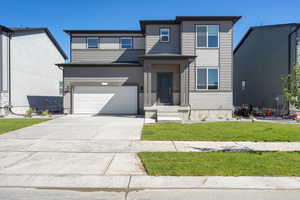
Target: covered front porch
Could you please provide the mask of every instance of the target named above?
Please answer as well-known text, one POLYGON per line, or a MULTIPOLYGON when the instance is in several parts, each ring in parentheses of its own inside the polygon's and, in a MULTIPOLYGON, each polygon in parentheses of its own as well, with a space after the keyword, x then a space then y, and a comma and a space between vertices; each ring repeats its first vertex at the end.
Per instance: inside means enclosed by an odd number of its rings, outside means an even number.
POLYGON ((144 71, 144 106, 145 116, 148 118, 158 118, 158 113, 163 113, 168 116, 173 116, 178 115, 180 110, 189 110, 189 64, 194 60, 195 56, 188 56, 176 54, 168 54, 162 55, 152 54, 150 55, 145 55, 140 57, 143 63, 144 71))

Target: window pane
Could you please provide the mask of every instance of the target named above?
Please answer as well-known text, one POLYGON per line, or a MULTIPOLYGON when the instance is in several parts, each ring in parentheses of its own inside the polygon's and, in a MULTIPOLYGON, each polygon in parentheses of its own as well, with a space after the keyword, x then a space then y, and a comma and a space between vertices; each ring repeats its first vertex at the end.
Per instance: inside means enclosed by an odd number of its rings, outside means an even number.
POLYGON ((162 36, 161 39, 161 41, 168 41, 169 39, 169 37, 167 36, 162 36))
POLYGON ((218 37, 219 27, 214 25, 212 26, 208 26, 208 47, 218 47, 218 37))
POLYGON ((206 68, 202 69, 200 68, 198 69, 197 70, 197 89, 204 89, 208 88, 206 86, 207 81, 206 68))
POLYGON ((161 33, 161 35, 168 35, 169 33, 169 31, 167 30, 162 30, 161 33))
POLYGON ((198 26, 197 29, 197 47, 207 47, 207 30, 206 26, 198 26))
POLYGON ((132 48, 132 38, 121 38, 120 40, 121 44, 121 48, 132 48))
POLYGON ((208 69, 208 89, 218 89, 218 69, 208 69))
POLYGON ((163 29, 160 29, 160 41, 168 42, 169 40, 169 29, 165 29, 167 28, 163 29))
POLYGON ((98 38, 88 38, 88 40, 87 38, 88 48, 98 48, 98 38))

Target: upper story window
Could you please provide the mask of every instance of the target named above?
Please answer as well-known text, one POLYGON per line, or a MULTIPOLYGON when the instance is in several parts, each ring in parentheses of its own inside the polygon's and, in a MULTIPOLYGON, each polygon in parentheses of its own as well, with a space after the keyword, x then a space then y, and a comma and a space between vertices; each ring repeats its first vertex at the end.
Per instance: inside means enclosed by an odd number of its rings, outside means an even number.
POLYGON ((120 47, 123 49, 128 49, 133 48, 133 38, 131 37, 121 37, 120 40, 120 47))
POLYGON ((98 48, 99 41, 98 37, 88 37, 87 40, 87 48, 98 48))
POLYGON ((197 42, 197 47, 200 48, 218 48, 219 46, 219 25, 198 25, 196 26, 196 30, 197 38, 196 36, 197 42))
POLYGON ((219 88, 219 68, 215 67, 201 67, 197 68, 197 89, 205 90, 209 90, 213 89, 215 90, 219 88))
POLYGON ((170 40, 170 29, 168 28, 161 28, 160 31, 160 42, 169 42, 170 40))

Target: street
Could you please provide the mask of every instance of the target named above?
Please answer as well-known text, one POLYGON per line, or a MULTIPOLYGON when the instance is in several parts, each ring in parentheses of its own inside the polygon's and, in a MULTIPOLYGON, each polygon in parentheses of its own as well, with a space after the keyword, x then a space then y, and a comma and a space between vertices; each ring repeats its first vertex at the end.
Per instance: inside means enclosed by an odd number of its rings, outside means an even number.
POLYGON ((126 192, 128 191, 103 191, 95 189, 91 190, 86 190, 44 189, 18 188, 0 188, 0 199, 3 200, 59 200, 63 199, 72 200, 86 200, 84 199, 93 200, 203 200, 237 200, 241 199, 246 200, 298 200, 300 195, 300 190, 231 190, 209 189, 184 189, 162 190, 141 190, 126 192))

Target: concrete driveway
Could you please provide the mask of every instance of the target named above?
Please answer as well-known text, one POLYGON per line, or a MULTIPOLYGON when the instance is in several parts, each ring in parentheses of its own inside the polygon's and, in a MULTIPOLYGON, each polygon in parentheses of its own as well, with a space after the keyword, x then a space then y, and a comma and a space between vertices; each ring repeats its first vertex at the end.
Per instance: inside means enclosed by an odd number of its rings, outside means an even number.
POLYGON ((133 116, 100 116, 78 115, 69 115, 64 117, 58 118, 50 121, 14 131, 7 134, 0 135, 0 138, 7 138, 30 139, 36 139, 79 140, 139 140, 141 136, 141 130, 143 126, 144 119, 133 116))
POLYGON ((128 149, 131 143, 140 139, 143 125, 145 119, 131 116, 98 116, 76 115, 72 115, 59 118, 36 125, 4 134, 0 135, 0 175, 60 175, 141 175, 145 173, 141 164, 136 154, 125 152, 124 149, 128 149))

